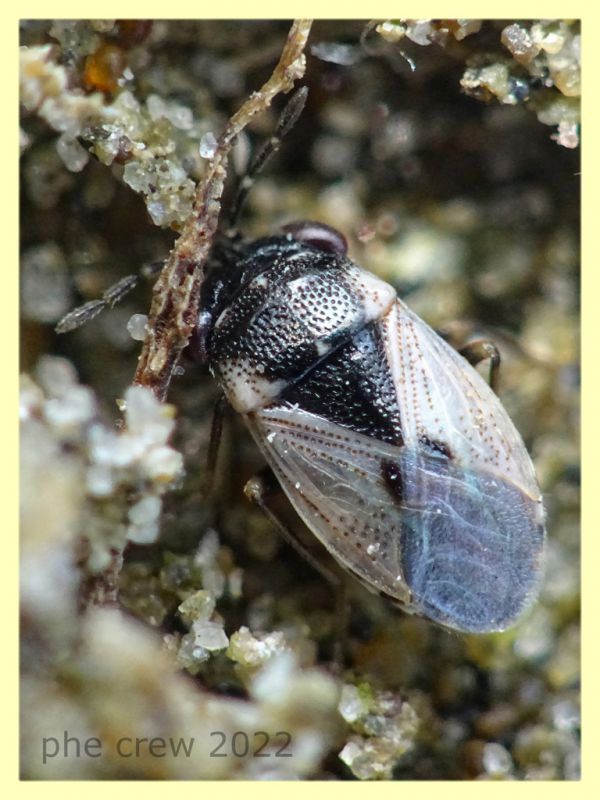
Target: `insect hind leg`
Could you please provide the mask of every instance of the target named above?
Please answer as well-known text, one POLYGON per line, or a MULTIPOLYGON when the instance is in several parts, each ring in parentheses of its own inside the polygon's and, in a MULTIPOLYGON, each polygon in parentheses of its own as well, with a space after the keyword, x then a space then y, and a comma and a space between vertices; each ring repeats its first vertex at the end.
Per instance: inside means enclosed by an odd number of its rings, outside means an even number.
POLYGON ((269 467, 265 467, 248 481, 244 488, 244 493, 249 500, 259 507, 277 528, 287 543, 319 574, 333 587, 337 588, 341 583, 341 578, 322 564, 318 560, 288 527, 270 505, 270 500, 281 491, 275 476, 269 467))
POLYGON ((273 509, 270 502, 274 496, 281 493, 281 488, 272 470, 267 466, 261 470, 247 482, 244 488, 244 493, 249 500, 258 506, 279 531, 283 538, 332 588, 335 594, 334 620, 336 621, 332 663, 335 671, 339 671, 343 664, 343 653, 349 625, 349 603, 344 580, 341 576, 321 563, 315 555, 306 547, 273 509))

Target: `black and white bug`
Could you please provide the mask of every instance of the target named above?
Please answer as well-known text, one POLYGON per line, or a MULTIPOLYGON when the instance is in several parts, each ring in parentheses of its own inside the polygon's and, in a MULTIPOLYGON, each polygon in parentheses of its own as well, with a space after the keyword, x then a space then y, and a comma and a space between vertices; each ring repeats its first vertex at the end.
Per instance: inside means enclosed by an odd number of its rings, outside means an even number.
POLYGON ((374 589, 410 611, 462 632, 499 632, 512 625, 535 599, 541 578, 544 543, 544 511, 532 464, 520 436, 494 392, 473 367, 397 297, 394 288, 348 259, 343 235, 320 223, 297 223, 275 236, 241 244, 229 252, 205 282, 200 319, 201 349, 228 402, 243 418, 296 512, 338 562, 374 589))
MULTIPOLYGON (((543 504, 531 460, 517 430, 494 392, 467 360, 438 335, 398 297, 394 288, 349 260, 344 235, 318 221, 289 224, 277 235, 246 243, 235 231, 235 222, 254 175, 279 146, 281 138, 301 113, 307 90, 301 88, 284 109, 276 134, 258 154, 234 204, 228 233, 214 245, 207 274, 203 281, 194 350, 216 379, 230 405, 241 414, 277 480, 301 519, 339 563, 370 587, 411 612, 458 631, 480 633, 506 630, 535 601, 541 581, 545 538, 543 504)), ((93 301, 67 315, 56 327, 61 333, 75 328, 113 302, 138 280, 131 275, 106 291, 101 301, 93 301)))

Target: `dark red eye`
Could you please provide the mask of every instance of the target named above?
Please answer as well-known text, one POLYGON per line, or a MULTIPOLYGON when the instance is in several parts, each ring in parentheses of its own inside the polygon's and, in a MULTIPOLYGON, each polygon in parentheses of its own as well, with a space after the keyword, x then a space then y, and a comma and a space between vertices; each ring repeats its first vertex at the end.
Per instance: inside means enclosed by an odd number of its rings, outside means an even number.
POLYGON ((302 242, 324 251, 336 253, 342 255, 346 255, 347 251, 347 243, 345 238, 341 232, 330 226, 323 223, 311 221, 302 221, 288 224, 282 227, 283 232, 290 234, 296 240, 302 242))

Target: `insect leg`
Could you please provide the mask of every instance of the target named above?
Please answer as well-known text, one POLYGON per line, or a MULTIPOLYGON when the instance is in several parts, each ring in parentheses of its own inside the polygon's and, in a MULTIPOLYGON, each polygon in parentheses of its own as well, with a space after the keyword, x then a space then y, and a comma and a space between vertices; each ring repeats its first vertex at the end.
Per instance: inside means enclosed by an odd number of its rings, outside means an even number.
POLYGON ((228 406, 227 402, 224 396, 220 395, 217 400, 214 407, 213 412, 209 442, 206 465, 206 481, 204 489, 206 494, 210 494, 212 490, 214 482, 214 478, 220 443, 222 434, 224 416, 228 406))
POLYGON ((475 366, 485 359, 489 359, 490 363, 489 376, 489 384, 493 391, 497 391, 500 362, 500 354, 496 345, 491 340, 481 340, 472 341, 457 351, 473 366, 475 366))
POLYGON ((344 643, 347 635, 349 619, 349 603, 344 580, 337 574, 323 565, 285 524, 269 505, 269 499, 276 493, 280 493, 281 489, 270 467, 266 467, 246 483, 244 491, 248 499, 259 507, 278 529, 286 542, 322 577, 331 585, 335 593, 335 605, 334 612, 335 628, 333 644, 332 664, 335 672, 339 672, 343 664, 344 643))
POLYGON ((247 498, 259 507, 278 529, 287 543, 291 545, 303 559, 330 584, 335 587, 340 586, 341 580, 339 576, 319 562, 311 552, 299 541, 297 536, 290 530, 269 505, 269 499, 281 491, 278 483, 270 467, 265 467, 247 482, 244 488, 244 492, 247 498))

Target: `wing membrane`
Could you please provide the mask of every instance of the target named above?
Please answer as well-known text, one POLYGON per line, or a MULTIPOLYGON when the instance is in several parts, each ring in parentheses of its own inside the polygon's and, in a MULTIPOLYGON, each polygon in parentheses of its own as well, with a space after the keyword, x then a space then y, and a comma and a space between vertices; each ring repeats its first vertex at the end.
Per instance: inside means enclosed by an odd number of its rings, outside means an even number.
POLYGON ((502 630, 518 617, 531 598, 539 579, 543 531, 541 503, 496 474, 476 471, 411 443, 399 448, 356 433, 293 406, 269 407, 246 417, 249 427, 298 514, 332 554, 371 587, 391 596, 415 611, 447 626, 466 631, 502 630))

